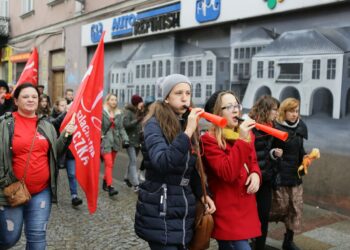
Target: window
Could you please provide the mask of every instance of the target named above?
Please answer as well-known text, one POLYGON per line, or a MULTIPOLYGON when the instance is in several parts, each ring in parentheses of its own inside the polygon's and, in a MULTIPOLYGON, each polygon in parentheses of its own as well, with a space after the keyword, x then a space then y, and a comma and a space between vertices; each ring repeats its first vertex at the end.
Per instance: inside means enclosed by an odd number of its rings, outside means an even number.
POLYGON ((193 70, 194 62, 193 61, 189 61, 188 64, 188 75, 189 77, 193 76, 193 70))
POLYGON ((210 76, 208 75, 213 75, 213 60, 208 60, 207 63, 207 75, 210 76))
POLYGON ((262 49, 262 47, 257 47, 257 53, 261 51, 262 49))
POLYGON ((33 0, 22 0, 22 14, 24 14, 32 11, 33 9, 33 0))
POLYGON ((122 73, 122 83, 125 83, 126 76, 125 78, 126 74, 124 73, 122 73))
POLYGON ((233 66, 233 75, 236 76, 238 75, 238 65, 236 62, 233 66))
POLYGON ((225 66, 224 62, 222 60, 220 63, 220 72, 224 72, 225 66))
POLYGON ((269 61, 268 64, 268 78, 274 78, 274 61, 269 61))
POLYGON ((245 50, 245 54, 246 58, 250 58, 250 48, 246 48, 245 50))
POLYGON ((141 87, 141 95, 140 93, 141 97, 144 97, 145 93, 145 87, 143 84, 141 87))
POLYGON ((181 62, 180 65, 180 74, 186 75, 185 71, 186 67, 186 62, 181 62))
POLYGON ((158 63, 158 77, 162 77, 163 75, 163 63, 164 62, 160 61, 158 63))
POLYGON ((312 67, 312 79, 320 79, 320 60, 313 60, 312 67))
POLYGON ((140 92, 139 86, 136 86, 136 94, 139 94, 140 92))
POLYGON ((117 72, 116 76, 115 83, 119 83, 119 74, 117 72))
POLYGON ((251 51, 251 57, 253 57, 256 53, 256 49, 254 46, 251 51))
POLYGON ((244 48, 240 48, 240 59, 243 59, 244 57, 245 52, 244 54, 244 48))
POLYGON ((141 68, 141 78, 145 78, 145 69, 146 65, 144 63, 141 68))
POLYGON ((201 65, 201 61, 199 60, 197 60, 196 63, 196 71, 195 72, 196 76, 201 76, 201 67, 202 69, 201 65))
POLYGON ((234 58, 237 59, 238 59, 239 55, 239 51, 237 47, 235 50, 234 48, 234 58))
POLYGON ((244 76, 249 76, 249 75, 250 69, 249 71, 250 64, 249 63, 245 63, 244 70, 244 76))
POLYGON ((208 99, 212 94, 212 85, 206 85, 206 99, 208 99))
POLYGON ((240 62, 238 71, 239 77, 241 77, 243 76, 244 65, 245 64, 241 63, 240 62))
POLYGON ((150 74, 151 66, 150 64, 147 64, 146 75, 147 78, 150 78, 150 74))
POLYGON ((170 60, 167 60, 166 63, 166 76, 171 74, 171 64, 170 60))
POLYGON ((9 5, 8 1, 10 0, 0 0, 0 17, 9 17, 9 5))
POLYGON ((152 63, 152 77, 155 78, 156 76, 156 63, 154 60, 152 63))
POLYGON ((154 98, 155 96, 155 85, 152 85, 151 90, 151 94, 154 98))
POLYGON ((282 63, 278 65, 280 66, 280 72, 277 81, 280 82, 300 82, 302 79, 302 72, 303 64, 301 63, 282 63))
POLYGON ((146 87, 146 96, 150 96, 150 87, 148 84, 146 87))
POLYGON ((111 83, 114 83, 114 74, 112 72, 111 77, 111 83))
POLYGON ((195 96, 196 98, 200 98, 201 96, 201 87, 200 83, 197 83, 195 89, 195 96))
POLYGON ((350 56, 348 59, 348 68, 347 72, 349 79, 350 77, 350 56))
POLYGON ((257 78, 263 78, 263 61, 258 61, 257 68, 257 78))
POLYGON ((336 59, 328 59, 327 62, 327 79, 335 79, 336 73, 336 59))
POLYGON ((140 78, 140 65, 137 65, 136 68, 136 78, 140 78))

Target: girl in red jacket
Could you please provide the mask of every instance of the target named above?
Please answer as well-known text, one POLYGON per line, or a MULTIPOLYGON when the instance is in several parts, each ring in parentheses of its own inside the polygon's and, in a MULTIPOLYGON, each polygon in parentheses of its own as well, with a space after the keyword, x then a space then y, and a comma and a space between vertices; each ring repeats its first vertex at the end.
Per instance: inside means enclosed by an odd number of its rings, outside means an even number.
POLYGON ((234 93, 230 91, 220 91, 213 94, 209 99, 205 107, 206 111, 226 118, 228 122, 224 129, 214 125, 201 137, 203 148, 203 162, 206 170, 209 188, 211 190, 217 210, 213 215, 215 224, 212 236, 218 241, 219 249, 222 250, 230 249, 241 250, 251 249, 247 240, 261 235, 260 223, 258 215, 255 194, 258 190, 261 182, 261 175, 259 167, 257 163, 254 142, 254 136, 250 129, 255 128, 255 120, 248 119, 241 123, 235 117, 241 115, 242 107, 234 93))

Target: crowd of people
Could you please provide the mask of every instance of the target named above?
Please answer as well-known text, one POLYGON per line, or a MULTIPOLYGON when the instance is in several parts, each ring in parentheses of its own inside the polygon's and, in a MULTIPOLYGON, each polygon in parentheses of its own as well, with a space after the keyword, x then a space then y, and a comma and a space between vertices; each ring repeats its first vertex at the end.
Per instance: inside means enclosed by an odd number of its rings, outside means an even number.
MULTIPOLYGON (((118 153, 124 148, 130 160, 123 181, 138 195, 135 218, 135 231, 138 236, 148 242, 150 249, 188 249, 194 233, 196 202, 206 203, 206 213, 213 214, 214 227, 211 237, 217 240, 220 250, 233 249, 238 250, 265 249, 269 221, 284 222, 286 230, 282 248, 289 250, 299 250, 293 240, 294 233, 300 233, 301 227, 303 196, 302 180, 298 175, 297 170, 306 154, 302 143, 307 137, 307 127, 300 118, 298 99, 288 98, 281 102, 270 96, 263 96, 258 99, 244 120, 242 106, 237 95, 230 90, 219 90, 210 97, 203 108, 194 107, 192 101, 192 83, 185 75, 173 74, 164 78, 161 83, 161 98, 157 100, 150 96, 144 99, 136 93, 122 110, 118 106, 118 97, 110 92, 104 97, 101 133, 101 161, 105 167, 102 188, 111 197, 118 195, 118 191, 113 185, 113 169, 118 153), (227 119, 227 124, 224 128, 212 123, 204 133, 200 132, 198 121, 205 111, 227 119), (285 131, 289 137, 286 142, 255 128, 257 123, 285 131), (203 195, 201 187, 201 177, 198 171, 199 156, 203 162, 208 196, 203 195), (143 157, 142 163, 138 167, 137 158, 140 151, 143 157)), ((10 249, 19 239, 24 225, 28 249, 46 249, 46 226, 49 220, 51 203, 57 201, 57 175, 60 168, 66 169, 73 208, 84 203, 78 195, 74 156, 68 147, 76 127, 70 122, 60 134, 61 124, 74 98, 74 90, 66 89, 64 97, 58 98, 52 103, 42 84, 36 87, 30 84, 21 84, 12 92, 5 81, 0 80, 0 164, 0 249, 10 249), (5 187, 22 177, 32 197, 28 203, 14 207, 9 206, 3 192, 5 187), (17 229, 9 231, 7 225, 9 219, 17 229), (12 98, 8 98, 8 93, 12 93, 12 98)))

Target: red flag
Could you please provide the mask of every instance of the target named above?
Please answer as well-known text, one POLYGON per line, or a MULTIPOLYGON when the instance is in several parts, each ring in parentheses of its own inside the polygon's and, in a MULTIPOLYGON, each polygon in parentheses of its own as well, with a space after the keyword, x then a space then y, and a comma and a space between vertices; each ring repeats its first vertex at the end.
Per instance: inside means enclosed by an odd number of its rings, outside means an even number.
POLYGON ((76 165, 76 178, 84 191, 86 196, 89 210, 91 214, 95 212, 97 207, 98 187, 100 164, 100 151, 101 129, 102 107, 103 86, 104 64, 104 33, 103 33, 97 49, 83 78, 72 105, 61 126, 61 130, 70 122, 74 113, 76 114, 74 123, 78 127, 73 136, 71 144, 69 147, 75 157, 76 165))
POLYGON ((34 48, 24 68, 20 77, 17 82, 17 86, 24 83, 31 83, 35 86, 37 86, 38 82, 38 52, 36 48, 34 48))

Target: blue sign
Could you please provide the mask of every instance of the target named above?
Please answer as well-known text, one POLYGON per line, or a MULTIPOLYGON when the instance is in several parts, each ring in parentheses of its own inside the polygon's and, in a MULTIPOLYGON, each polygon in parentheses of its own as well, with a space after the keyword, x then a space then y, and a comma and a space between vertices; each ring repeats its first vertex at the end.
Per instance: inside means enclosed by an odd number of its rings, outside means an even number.
POLYGON ((196 20, 200 23, 202 23, 215 20, 219 17, 220 13, 221 5, 221 0, 196 0, 196 20))
POLYGON ((112 32, 112 37, 115 37, 132 35, 133 31, 133 27, 134 23, 136 20, 136 15, 134 14, 128 14, 130 15, 121 16, 113 19, 112 32))
POLYGON ((94 23, 91 27, 91 33, 90 31, 91 36, 91 40, 94 44, 95 43, 99 42, 100 39, 103 31, 103 25, 100 21, 99 23, 95 24, 94 23))

